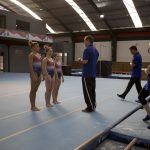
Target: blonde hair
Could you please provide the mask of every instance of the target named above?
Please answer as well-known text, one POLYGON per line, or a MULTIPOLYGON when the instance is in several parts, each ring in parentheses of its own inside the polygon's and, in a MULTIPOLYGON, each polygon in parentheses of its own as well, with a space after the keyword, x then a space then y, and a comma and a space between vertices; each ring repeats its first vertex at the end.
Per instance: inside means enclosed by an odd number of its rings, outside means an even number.
POLYGON ((28 41, 28 44, 30 48, 33 48, 36 44, 37 46, 38 42, 28 41))

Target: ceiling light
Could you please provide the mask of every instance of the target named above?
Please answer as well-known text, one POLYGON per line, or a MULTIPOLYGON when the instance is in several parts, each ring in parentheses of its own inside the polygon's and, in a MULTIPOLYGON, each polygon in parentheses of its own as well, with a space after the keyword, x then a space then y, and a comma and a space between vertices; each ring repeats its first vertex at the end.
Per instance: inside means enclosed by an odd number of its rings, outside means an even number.
POLYGON ((57 33, 49 26, 46 22, 46 29, 50 31, 52 33, 57 33))
POLYGON ((96 27, 95 27, 91 21, 79 6, 72 0, 65 0, 70 6, 71 4, 71 6, 80 16, 85 22, 92 31, 97 31, 96 27))
POLYGON ((8 11, 10 10, 8 10, 2 6, 0 4, 0 10, 8 11))
POLYGON ((18 1, 16 0, 9 0, 12 2, 17 5, 23 9, 35 18, 35 19, 42 20, 39 16, 27 7, 18 1))
MULTIPOLYGON (((18 1, 16 0, 9 0, 20 7, 27 12, 36 19, 41 20, 42 20, 39 16, 30 9, 18 1)), ((51 33, 55 33, 55 31, 47 24, 46 23, 46 27, 51 33)))
POLYGON ((104 18, 104 15, 102 14, 101 13, 100 18, 104 18))
POLYGON ((130 17, 131 17, 134 24, 136 28, 143 27, 142 24, 142 23, 139 16, 134 4, 132 0, 123 0, 123 2, 127 9, 130 15, 130 17))

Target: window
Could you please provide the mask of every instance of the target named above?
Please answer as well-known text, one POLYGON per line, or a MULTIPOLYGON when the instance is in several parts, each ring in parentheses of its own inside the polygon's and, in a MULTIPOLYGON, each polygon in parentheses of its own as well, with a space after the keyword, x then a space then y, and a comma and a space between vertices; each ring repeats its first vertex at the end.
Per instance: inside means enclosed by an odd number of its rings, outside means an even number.
POLYGON ((23 21, 19 20, 16 20, 16 29, 27 31, 30 31, 30 23, 28 22, 23 21))

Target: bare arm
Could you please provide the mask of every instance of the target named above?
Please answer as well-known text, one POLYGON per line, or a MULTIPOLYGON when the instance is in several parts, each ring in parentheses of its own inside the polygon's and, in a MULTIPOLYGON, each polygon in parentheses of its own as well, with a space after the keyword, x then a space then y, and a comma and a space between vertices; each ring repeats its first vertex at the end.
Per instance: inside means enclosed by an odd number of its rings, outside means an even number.
POLYGON ((29 67, 29 71, 32 76, 35 75, 33 68, 33 55, 31 54, 30 53, 28 57, 29 67))
POLYGON ((62 69, 62 82, 64 82, 64 78, 63 71, 62 69))
POLYGON ((145 70, 145 72, 147 75, 150 74, 150 66, 148 66, 145 70))
POLYGON ((79 58, 77 62, 80 64, 84 64, 83 65, 88 63, 88 60, 84 60, 80 58, 79 58))
POLYGON ((147 70, 147 74, 150 74, 150 68, 148 69, 147 70))
POLYGON ((57 72, 56 67, 54 68, 55 78, 58 79, 58 75, 57 72))
POLYGON ((133 69, 136 65, 137 64, 132 64, 131 66, 133 69))
POLYGON ((136 65, 137 64, 131 63, 130 64, 131 68, 134 68, 136 65))
POLYGON ((42 64, 42 69, 43 75, 47 80, 49 77, 47 70, 47 60, 45 59, 43 59, 42 64))
POLYGON ((142 69, 147 75, 150 74, 150 66, 146 67, 148 68, 142 68, 142 69))

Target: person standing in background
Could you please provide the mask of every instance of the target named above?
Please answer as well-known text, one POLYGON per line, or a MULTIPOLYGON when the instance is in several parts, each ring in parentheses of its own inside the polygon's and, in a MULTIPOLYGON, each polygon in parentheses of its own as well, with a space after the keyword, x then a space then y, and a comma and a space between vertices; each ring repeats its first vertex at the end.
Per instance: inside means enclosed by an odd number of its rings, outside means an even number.
MULTIPOLYGON (((140 101, 146 111, 147 114, 145 118, 143 118, 143 121, 147 121, 150 120, 150 109, 149 104, 146 100, 147 97, 150 96, 150 65, 148 65, 147 69, 144 69, 144 70, 147 75, 147 82, 140 93, 138 98, 139 98, 140 101)), ((149 124, 148 129, 150 129, 150 125, 149 124)))
MULTIPOLYGON (((131 65, 130 63, 131 67, 131 77, 129 82, 125 90, 122 94, 117 94, 117 96, 123 99, 125 99, 126 96, 131 89, 134 84, 135 84, 137 92, 138 92, 139 95, 142 89, 141 82, 141 74, 142 62, 142 58, 136 46, 132 46, 129 48, 132 55, 133 55, 133 59, 131 65)), ((138 100, 137 102, 139 102, 138 100)))
POLYGON ((81 111, 86 112, 93 112, 95 110, 96 106, 96 94, 95 90, 96 86, 96 68, 99 55, 98 51, 97 50, 93 45, 93 40, 94 42, 93 36, 89 35, 84 37, 84 43, 86 47, 86 48, 83 53, 83 59, 80 58, 78 61, 78 63, 83 64, 82 77, 82 81, 83 91, 85 102, 87 106, 86 108, 81 111))

